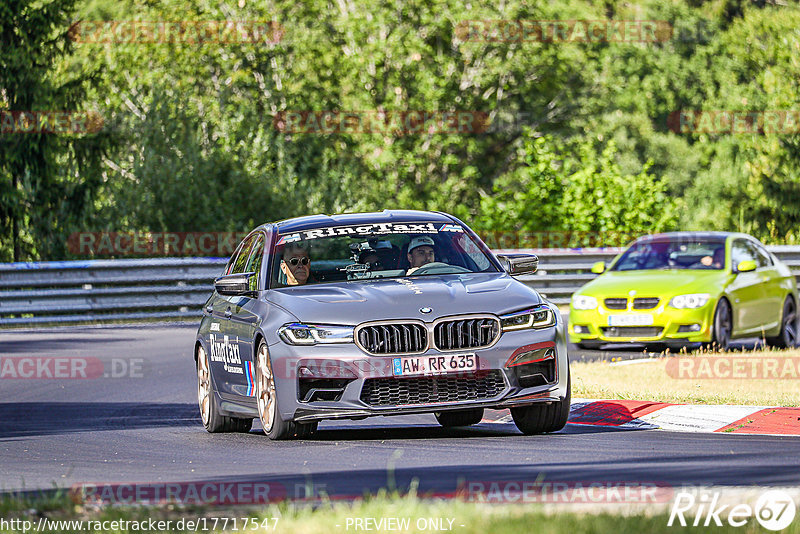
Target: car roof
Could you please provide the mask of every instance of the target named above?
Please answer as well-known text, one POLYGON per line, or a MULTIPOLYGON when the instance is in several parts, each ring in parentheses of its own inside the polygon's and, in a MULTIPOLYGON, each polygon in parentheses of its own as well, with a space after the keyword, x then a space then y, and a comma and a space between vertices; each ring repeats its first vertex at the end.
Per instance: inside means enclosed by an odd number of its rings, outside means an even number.
POLYGON ((654 234, 643 236, 635 240, 635 243, 665 241, 674 240, 678 239, 695 240, 723 241, 732 236, 753 239, 753 237, 743 233, 716 231, 683 231, 679 232, 669 232, 654 234))
POLYGON ((315 215, 293 218, 263 225, 276 227, 277 231, 282 234, 298 231, 325 227, 377 223, 444 222, 453 222, 452 218, 446 214, 439 212, 408 210, 384 210, 380 212, 352 213, 333 215, 315 215))

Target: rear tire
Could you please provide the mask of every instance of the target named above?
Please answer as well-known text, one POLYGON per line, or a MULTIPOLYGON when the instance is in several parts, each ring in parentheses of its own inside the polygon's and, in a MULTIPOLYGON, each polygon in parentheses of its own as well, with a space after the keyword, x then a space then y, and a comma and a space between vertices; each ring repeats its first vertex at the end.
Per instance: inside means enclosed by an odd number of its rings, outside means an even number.
POLYGON ((453 427, 469 426, 479 423, 483 418, 484 412, 484 408, 477 408, 473 409, 457 410, 452 411, 438 412, 434 414, 438 422, 441 426, 446 428, 453 427))
POLYGON ((774 337, 768 337, 766 340, 769 345, 779 348, 793 348, 797 346, 798 326, 798 319, 795 302, 791 296, 785 298, 781 319, 781 329, 779 335, 774 337))
POLYGON ((232 432, 249 432, 252 426, 252 418, 238 418, 222 415, 218 403, 217 397, 213 387, 207 353, 201 344, 197 351, 198 398, 201 418, 204 427, 209 433, 232 432))
POLYGON ((271 363, 266 343, 262 340, 259 345, 256 354, 256 395, 259 415, 264 433, 272 440, 302 439, 310 437, 317 430, 318 422, 304 423, 283 420, 278 409, 278 400, 275 381, 271 363))
POLYGON ((571 378, 568 374, 567 390, 565 396, 561 401, 550 404, 537 404, 516 408, 511 408, 511 415, 517 427, 523 434, 528 435, 555 432, 564 428, 567 422, 569 416, 571 401, 571 378))

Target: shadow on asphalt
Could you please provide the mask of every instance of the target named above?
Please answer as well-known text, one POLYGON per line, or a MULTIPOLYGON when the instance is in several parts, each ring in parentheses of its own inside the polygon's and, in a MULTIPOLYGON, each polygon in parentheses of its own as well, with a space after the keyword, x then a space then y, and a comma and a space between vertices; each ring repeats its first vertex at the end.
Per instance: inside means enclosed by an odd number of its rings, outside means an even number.
POLYGON ((367 428, 363 427, 352 428, 320 428, 309 441, 344 441, 348 442, 398 440, 470 438, 503 437, 513 437, 527 439, 558 439, 557 436, 630 431, 639 429, 621 429, 609 426, 574 425, 569 424, 562 430, 553 434, 526 436, 519 432, 513 422, 507 423, 485 423, 470 427, 456 428, 444 428, 437 426, 403 426, 367 428))
POLYGON ((202 429, 197 405, 193 403, 181 404, 141 403, 65 402, 26 402, 22 403, 0 403, 0 439, 19 437, 28 437, 109 430, 119 430, 196 425, 202 429))
MULTIPOLYGON (((24 402, 20 403, 0 403, 0 441, 15 438, 66 434, 80 432, 143 429, 166 427, 193 427, 204 433, 196 403, 138 403, 68 402, 64 403, 24 402)), ((325 422, 309 442, 343 441, 348 442, 398 440, 504 437, 536 438, 522 435, 513 423, 484 423, 470 427, 444 428, 436 424, 422 425, 411 423, 407 426, 402 425, 402 415, 395 418, 398 423, 388 427, 378 418, 354 425, 349 421, 325 422)), ((623 431, 610 426, 568 425, 565 429, 550 436, 573 434, 590 434, 623 431)), ((250 434, 267 439, 260 430, 260 425, 257 420, 250 434)), ((225 434, 213 436, 218 440, 225 440, 225 434)), ((239 439, 242 434, 234 434, 239 439)))
MULTIPOLYGON (((81 350, 88 344, 104 344, 121 343, 134 344, 140 341, 140 339, 134 338, 116 338, 112 340, 107 338, 77 337, 73 338, 63 337, 59 339, 43 340, 36 340, 35 345, 36 351, 40 353, 45 351, 68 350, 72 349, 81 350)), ((9 354, 22 353, 26 355, 30 355, 32 347, 31 341, 22 340, 17 341, 0 341, 0 354, 4 355, 9 354)))

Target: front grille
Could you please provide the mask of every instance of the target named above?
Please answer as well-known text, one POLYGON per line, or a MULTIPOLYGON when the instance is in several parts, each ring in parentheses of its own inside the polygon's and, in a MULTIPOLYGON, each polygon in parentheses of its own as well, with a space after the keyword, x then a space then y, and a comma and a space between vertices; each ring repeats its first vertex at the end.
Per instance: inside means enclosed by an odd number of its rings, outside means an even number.
POLYGON ((606 337, 656 337, 661 334, 662 328, 660 327, 623 326, 618 326, 616 327, 602 327, 601 329, 606 337))
POLYGON ((501 370, 493 370, 488 372, 479 372, 469 377, 431 377, 409 378, 374 378, 365 380, 360 397, 365 404, 372 406, 391 406, 425 404, 490 399, 500 394, 505 388, 505 384, 501 370))
POLYGON ((412 323, 394 323, 388 324, 367 325, 359 328, 357 334, 358 342, 365 351, 372 354, 407 354, 423 352, 427 346, 427 330, 422 324, 412 323))
POLYGON ((437 324, 434 329, 434 340, 436 348, 440 350, 448 350, 486 347, 494 342, 499 333, 499 323, 496 319, 483 317, 484 318, 466 318, 455 320, 444 321, 437 324))
POLYGON ((659 303, 660 299, 658 298, 635 298, 633 304, 633 309, 652 309, 656 307, 659 303))
POLYGON ((627 304, 628 298, 606 298, 604 302, 606 309, 621 310, 627 309, 627 304))

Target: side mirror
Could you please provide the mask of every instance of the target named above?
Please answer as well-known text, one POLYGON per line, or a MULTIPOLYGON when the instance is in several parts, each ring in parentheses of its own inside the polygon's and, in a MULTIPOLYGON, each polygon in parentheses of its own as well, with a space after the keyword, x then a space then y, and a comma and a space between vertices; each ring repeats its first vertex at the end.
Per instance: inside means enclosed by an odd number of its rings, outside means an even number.
POLYGON ((597 261, 599 262, 594 263, 591 268, 591 272, 595 274, 602 274, 605 270, 605 263, 601 261, 597 261))
POLYGON ((740 262, 737 266, 737 272, 748 272, 756 270, 757 266, 756 262, 752 260, 747 260, 740 262))
POLYGON ((537 255, 531 254, 506 254, 497 256, 506 271, 511 275, 531 274, 537 272, 539 260, 537 255))
POLYGON ((216 290, 220 295, 235 296, 252 296, 255 292, 250 289, 251 280, 258 274, 250 271, 250 273, 241 273, 226 275, 215 279, 214 285, 216 290))

